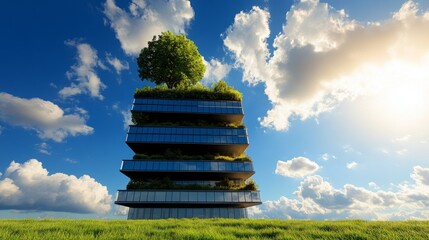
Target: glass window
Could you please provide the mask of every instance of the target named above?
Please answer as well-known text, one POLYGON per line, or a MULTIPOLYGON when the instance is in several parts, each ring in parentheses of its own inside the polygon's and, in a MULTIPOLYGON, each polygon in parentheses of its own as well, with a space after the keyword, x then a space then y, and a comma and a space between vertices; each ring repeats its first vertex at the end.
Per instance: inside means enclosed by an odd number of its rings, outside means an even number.
POLYGON ((129 170, 134 169, 134 162, 132 161, 124 161, 123 164, 123 170, 129 170))
POLYGON ((203 170, 205 171, 209 171, 210 169, 210 163, 208 162, 202 162, 203 166, 203 170))
POLYGON ((177 218, 178 216, 178 209, 176 208, 170 208, 170 217, 173 218, 177 218))
POLYGON ((184 202, 182 201, 188 201, 188 192, 180 192, 180 201, 184 202))
POLYGON ((201 171, 205 170, 204 169, 204 163, 202 162, 198 162, 197 161, 196 170, 201 171))
POLYGON ((239 202, 245 202, 245 196, 244 192, 239 192, 239 202))
POLYGON ((188 218, 192 218, 193 209, 191 208, 186 208, 186 217, 188 218))
POLYGON ((218 162, 210 162, 210 170, 213 171, 219 171, 218 162))
POLYGON ((163 202, 165 201, 166 193, 167 192, 160 191, 159 192, 155 192, 155 201, 159 202, 163 202))
POLYGON ((190 170, 196 170, 196 164, 198 163, 194 162, 189 162, 189 167, 188 165, 189 169, 190 170))
POLYGON ((189 201, 195 202, 198 201, 198 193, 196 192, 189 192, 189 201))
POLYGON ((165 201, 170 202, 172 201, 172 192, 168 191, 170 192, 166 192, 166 196, 165 201))
POLYGON ((232 197, 232 202, 238 202, 239 200, 239 193, 237 192, 233 192, 231 193, 232 197))
POLYGON ((155 193, 151 191, 148 192, 148 197, 147 201, 149 202, 153 202, 155 198, 155 193))
POLYGON ((226 202, 232 202, 232 197, 231 192, 224 192, 224 197, 226 202))
POLYGON ((159 168, 160 162, 156 161, 154 161, 153 164, 153 170, 159 170, 159 168))
POLYGON ((161 209, 159 208, 153 208, 152 211, 153 209, 153 213, 152 218, 155 219, 159 219, 161 216, 161 209))
POLYGON ((207 202, 214 202, 215 193, 213 192, 206 192, 207 196, 207 202))
POLYGON ((220 208, 220 214, 219 214, 221 218, 228 218, 228 213, 227 208, 220 208))
POLYGON ((223 193, 225 192, 215 192, 215 202, 224 202, 224 195, 223 193))
POLYGON ((143 215, 145 219, 149 219, 150 217, 151 211, 152 210, 148 208, 144 208, 144 212, 143 215))
POLYGON ((225 171, 226 169, 226 163, 224 162, 218 162, 218 170, 221 171, 225 171))
POLYGON ((139 201, 140 197, 140 192, 135 192, 134 195, 133 201, 139 201))
POLYGON ((173 202, 177 202, 180 201, 180 192, 175 191, 173 192, 172 193, 172 200, 173 202))
POLYGON ((162 208, 161 211, 161 218, 164 219, 169 218, 169 209, 167 208, 162 208))
POLYGON ((140 201, 146 202, 147 200, 147 195, 148 195, 146 191, 142 191, 140 195, 140 201))
POLYGON ((207 201, 206 192, 198 192, 198 201, 201 202, 205 202, 207 201))
POLYGON ((136 170, 140 170, 141 168, 141 161, 137 161, 133 160, 134 164, 134 168, 132 169, 136 170))
POLYGON ((252 200, 253 202, 257 202, 260 201, 259 194, 259 192, 251 192, 252 200))
POLYGON ((147 164, 147 170, 153 170, 153 161, 148 161, 147 164))
POLYGON ((252 202, 251 193, 252 192, 244 192, 245 194, 245 201, 248 202, 252 202))
POLYGON ((232 163, 232 171, 238 171, 238 164, 239 163, 236 162, 232 163))
POLYGON ((186 216, 186 208, 178 208, 178 218, 185 218, 186 216))
POLYGON ((227 162, 226 164, 225 162, 225 170, 228 171, 232 171, 232 163, 231 162, 227 162))
POLYGON ((159 169, 162 170, 168 170, 167 166, 169 165, 167 165, 168 163, 164 161, 161 161, 160 164, 159 169))
POLYGON ((125 191, 118 191, 117 201, 125 201, 126 199, 127 192, 125 191))
POLYGON ((220 216, 219 212, 219 208, 213 208, 211 214, 212 217, 215 218, 219 218, 220 216))
POLYGON ((134 197, 134 191, 128 191, 126 201, 133 201, 134 197))

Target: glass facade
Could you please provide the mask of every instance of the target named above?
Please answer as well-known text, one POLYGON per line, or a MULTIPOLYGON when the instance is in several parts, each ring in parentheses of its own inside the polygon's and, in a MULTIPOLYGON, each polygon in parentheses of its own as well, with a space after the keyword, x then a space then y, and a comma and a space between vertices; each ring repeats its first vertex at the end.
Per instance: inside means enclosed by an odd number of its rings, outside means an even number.
POLYGON ((128 219, 156 219, 179 218, 195 218, 193 217, 202 218, 247 218, 248 216, 247 212, 245 208, 130 208, 129 210, 128 219))
POLYGON ((186 161, 152 160, 124 160, 122 164, 121 170, 124 171, 175 171, 194 171, 225 172, 253 172, 253 166, 252 162, 237 162, 215 161, 203 161, 205 160, 196 161, 184 160, 186 161))
MULTIPOLYGON (((128 219, 200 218, 248 218, 246 207, 262 204, 259 191, 245 190, 231 190, 243 185, 249 177, 254 174, 253 162, 247 161, 201 160, 185 160, 169 155, 176 153, 183 156, 202 155, 220 155, 232 157, 241 156, 249 145, 246 127, 189 127, 187 122, 206 122, 215 126, 225 126, 229 123, 241 126, 244 115, 241 101, 201 100, 171 99, 135 98, 132 109, 134 117, 142 118, 138 125, 130 125, 126 139, 127 145, 136 153, 176 159, 139 159, 122 161, 121 172, 130 178, 129 190, 118 190, 116 197, 116 204, 129 207, 128 219), (175 185, 162 185, 165 178, 175 185), (210 188, 206 186, 217 186, 221 183, 223 188, 210 188), (230 190, 213 190, 225 188, 230 190), (170 186, 170 189, 161 189, 170 186), (151 184, 145 183, 153 180, 151 184)), ((253 189, 252 185, 248 185, 249 189, 253 189)))
POLYGON ((208 191, 188 190, 177 190, 175 191, 169 190, 118 190, 116 202, 129 203, 196 203, 200 204, 221 203, 261 203, 260 195, 258 191, 246 191, 242 190, 232 191, 212 190, 208 191))
POLYGON ((154 112, 182 113, 191 113, 230 114, 243 114, 241 102, 237 101, 215 101, 193 100, 167 99, 158 99, 140 98, 136 98, 132 109, 133 111, 154 112))
POLYGON ((130 126, 126 141, 131 142, 164 143, 185 143, 208 144, 248 144, 247 132, 245 128, 226 128, 204 127, 166 127, 144 126, 130 126))

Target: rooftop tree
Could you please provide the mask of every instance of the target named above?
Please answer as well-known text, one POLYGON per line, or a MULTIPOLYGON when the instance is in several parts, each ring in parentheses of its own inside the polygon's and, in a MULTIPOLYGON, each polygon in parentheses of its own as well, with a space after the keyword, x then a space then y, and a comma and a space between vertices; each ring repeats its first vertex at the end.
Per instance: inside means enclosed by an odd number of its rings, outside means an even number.
POLYGON ((142 80, 147 80, 153 82, 158 85, 165 83, 170 88, 175 88, 179 86, 192 86, 202 79, 205 71, 205 66, 203 63, 202 57, 193 41, 189 40, 182 34, 176 35, 168 31, 154 37, 153 40, 148 42, 148 46, 142 49, 137 60, 139 76, 142 80))

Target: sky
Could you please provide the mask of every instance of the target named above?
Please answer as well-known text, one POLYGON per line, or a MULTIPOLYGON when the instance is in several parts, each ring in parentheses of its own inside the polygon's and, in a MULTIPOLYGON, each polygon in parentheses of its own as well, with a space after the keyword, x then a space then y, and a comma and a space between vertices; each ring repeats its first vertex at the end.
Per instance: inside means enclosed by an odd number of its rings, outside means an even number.
POLYGON ((137 0, 47 1, 24 1, 4 1, 0 10, 0 51, 2 56, 0 60, 0 218, 67 218, 126 219, 127 209, 114 206, 116 191, 125 187, 129 179, 119 172, 122 159, 132 159, 133 153, 125 143, 134 89, 151 84, 138 78, 136 60, 139 53, 155 35, 167 30, 185 35, 195 43, 204 59, 206 70, 202 84, 209 86, 222 78, 243 93, 244 121, 248 130, 250 145, 246 152, 253 160, 256 173, 253 177, 259 186, 263 204, 248 210, 251 218, 312 219, 353 219, 382 220, 429 219, 429 59, 429 2, 424 0, 300 1, 265 0, 233 1, 137 0))

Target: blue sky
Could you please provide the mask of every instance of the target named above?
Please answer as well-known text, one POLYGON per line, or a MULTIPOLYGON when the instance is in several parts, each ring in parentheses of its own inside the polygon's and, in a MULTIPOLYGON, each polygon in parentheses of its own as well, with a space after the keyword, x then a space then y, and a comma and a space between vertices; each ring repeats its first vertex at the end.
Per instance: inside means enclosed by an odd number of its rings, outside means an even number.
POLYGON ((251 144, 246 153, 253 158, 256 171, 255 177, 265 204, 248 210, 251 216, 259 218, 339 219, 352 218, 375 219, 429 219, 429 108, 429 69, 429 2, 421 1, 316 1, 189 1, 179 0, 161 1, 137 0, 131 1, 95 1, 42 2, 8 1, 0 8, 0 51, 2 55, 0 64, 0 218, 53 217, 88 218, 125 218, 126 209, 117 208, 113 203, 117 189, 123 189, 129 180, 119 172, 121 160, 131 158, 133 154, 124 142, 134 90, 147 84, 138 78, 135 58, 148 40, 166 30, 184 34, 195 42, 204 58, 207 70, 202 83, 209 85, 222 78, 243 93, 245 117, 251 144))

